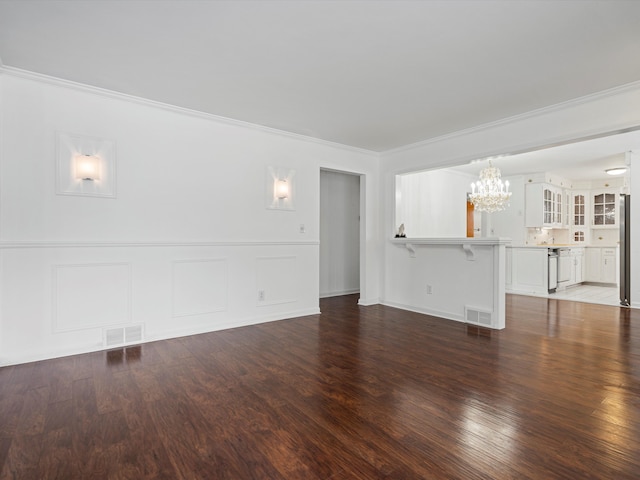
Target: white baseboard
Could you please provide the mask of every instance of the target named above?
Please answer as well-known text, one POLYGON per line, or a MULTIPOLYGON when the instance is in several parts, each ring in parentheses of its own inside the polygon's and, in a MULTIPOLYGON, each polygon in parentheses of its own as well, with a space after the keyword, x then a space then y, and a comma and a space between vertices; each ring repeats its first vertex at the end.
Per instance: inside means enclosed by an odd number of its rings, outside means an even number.
POLYGON ((349 295, 359 293, 360 289, 349 289, 347 290, 336 291, 330 292, 321 292, 319 296, 321 298, 326 298, 338 296, 349 295))
MULTIPOLYGON (((134 345, 141 345, 149 342, 200 334, 258 324, 320 314, 319 308, 311 308, 268 315, 236 319, 214 325, 210 325, 193 328, 175 330, 153 333, 145 332, 144 341, 134 345)), ((20 354, 0 357, 0 367, 45 360, 100 351, 113 350, 115 347, 105 347, 103 343, 86 345, 56 350, 21 352, 20 354)))

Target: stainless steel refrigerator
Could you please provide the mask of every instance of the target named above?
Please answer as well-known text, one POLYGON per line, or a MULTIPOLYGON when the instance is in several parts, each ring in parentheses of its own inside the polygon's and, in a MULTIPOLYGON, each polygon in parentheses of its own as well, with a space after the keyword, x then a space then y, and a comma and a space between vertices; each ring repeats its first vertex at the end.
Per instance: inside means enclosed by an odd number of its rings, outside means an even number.
POLYGON ((631 200, 629 194, 620 194, 620 201, 620 269, 619 267, 620 275, 620 304, 624 306, 630 306, 630 231, 631 227, 630 218, 630 210, 631 200))

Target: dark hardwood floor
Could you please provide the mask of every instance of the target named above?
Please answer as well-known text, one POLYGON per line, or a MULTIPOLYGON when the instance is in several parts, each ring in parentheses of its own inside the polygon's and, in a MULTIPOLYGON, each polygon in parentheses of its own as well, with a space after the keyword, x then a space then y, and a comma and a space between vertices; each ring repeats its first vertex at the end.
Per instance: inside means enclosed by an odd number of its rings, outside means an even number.
POLYGON ((0 368, 0 479, 427 479, 640 479, 640 311, 524 296, 507 296, 507 329, 491 331, 383 306, 358 307, 356 295, 322 300, 319 315, 152 343, 116 351, 89 354, 0 368))

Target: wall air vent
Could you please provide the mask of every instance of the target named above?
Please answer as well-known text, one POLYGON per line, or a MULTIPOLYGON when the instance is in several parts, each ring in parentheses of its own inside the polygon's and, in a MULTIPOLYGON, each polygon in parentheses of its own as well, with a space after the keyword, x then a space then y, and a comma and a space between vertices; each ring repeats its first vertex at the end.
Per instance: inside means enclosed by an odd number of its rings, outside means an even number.
POLYGON ((465 322, 470 324, 483 326, 487 327, 491 327, 492 323, 492 312, 469 307, 465 307, 465 322))
POLYGON ((103 333, 105 347, 123 346, 131 344, 139 343, 143 341, 143 326, 141 324, 124 327, 117 327, 104 329, 103 333))
POLYGON ((125 327, 124 331, 125 339, 125 343, 129 344, 132 343, 140 343, 143 339, 143 332, 142 325, 133 325, 135 326, 125 327))
POLYGON ((122 345, 124 342, 124 328, 113 328, 111 329, 105 329, 104 338, 104 346, 110 347, 111 346, 122 345))

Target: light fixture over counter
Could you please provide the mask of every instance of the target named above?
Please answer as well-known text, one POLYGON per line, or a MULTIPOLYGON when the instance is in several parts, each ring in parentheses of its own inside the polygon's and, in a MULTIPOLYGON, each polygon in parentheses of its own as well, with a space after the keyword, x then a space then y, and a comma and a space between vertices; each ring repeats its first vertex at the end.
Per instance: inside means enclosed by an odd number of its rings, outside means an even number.
POLYGON ((475 211, 484 211, 490 213, 503 210, 509 205, 509 200, 512 194, 509 190, 509 181, 502 183, 500 170, 496 167, 492 166, 491 160, 489 160, 489 166, 481 171, 479 181, 471 184, 472 193, 469 196, 469 200, 473 203, 475 211))

